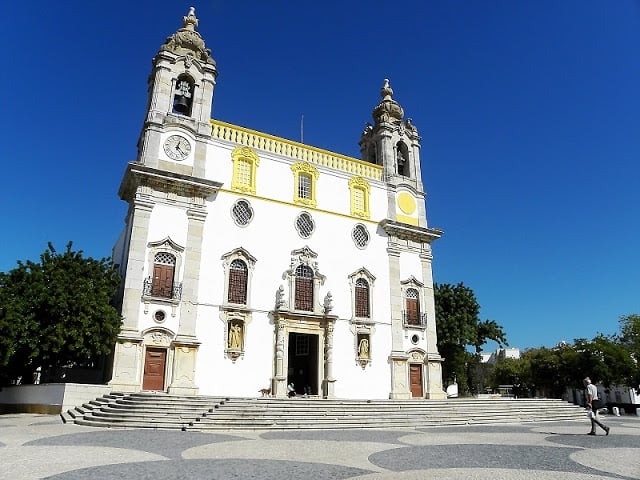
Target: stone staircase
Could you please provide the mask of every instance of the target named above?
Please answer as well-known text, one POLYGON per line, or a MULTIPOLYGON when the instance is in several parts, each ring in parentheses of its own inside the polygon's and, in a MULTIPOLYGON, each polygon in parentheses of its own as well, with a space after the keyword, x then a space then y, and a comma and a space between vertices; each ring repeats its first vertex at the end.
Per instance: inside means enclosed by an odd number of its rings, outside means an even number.
POLYGON ((143 428, 200 431, 229 430, 263 430, 422 427, 452 425, 515 423, 542 421, 584 420, 584 409, 561 400, 549 399, 499 399, 489 400, 467 399, 435 400, 349 400, 301 398, 285 399, 263 398, 230 398, 203 396, 184 396, 142 392, 131 394, 111 393, 61 414, 63 421, 82 425, 111 428, 143 428))

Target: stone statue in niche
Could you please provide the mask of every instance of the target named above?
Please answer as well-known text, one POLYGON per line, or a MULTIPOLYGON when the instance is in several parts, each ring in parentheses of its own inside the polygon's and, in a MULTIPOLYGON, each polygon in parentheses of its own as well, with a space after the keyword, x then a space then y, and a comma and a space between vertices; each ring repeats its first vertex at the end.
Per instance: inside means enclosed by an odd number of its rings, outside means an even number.
POLYGON ((242 323, 234 322, 229 324, 228 348, 231 350, 242 350, 243 331, 242 323))
POLYGON ((362 337, 359 342, 358 349, 358 354, 359 358, 369 358, 369 341, 367 337, 362 337))

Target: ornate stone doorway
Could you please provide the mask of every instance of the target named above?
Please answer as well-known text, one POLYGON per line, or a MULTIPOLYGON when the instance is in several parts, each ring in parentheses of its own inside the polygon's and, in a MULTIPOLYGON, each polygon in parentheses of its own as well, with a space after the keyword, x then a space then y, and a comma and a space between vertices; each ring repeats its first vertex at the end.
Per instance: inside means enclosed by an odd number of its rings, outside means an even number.
POLYGON ((166 364, 167 350, 163 348, 152 348, 148 347, 146 350, 145 357, 143 381, 142 389, 144 390, 163 391, 165 387, 165 378, 166 364))
POLYGON ((293 383, 297 395, 309 394, 310 395, 318 395, 319 389, 318 375, 320 358, 318 346, 319 342, 319 336, 314 334, 310 334, 290 332, 288 342, 288 353, 287 384, 293 383))

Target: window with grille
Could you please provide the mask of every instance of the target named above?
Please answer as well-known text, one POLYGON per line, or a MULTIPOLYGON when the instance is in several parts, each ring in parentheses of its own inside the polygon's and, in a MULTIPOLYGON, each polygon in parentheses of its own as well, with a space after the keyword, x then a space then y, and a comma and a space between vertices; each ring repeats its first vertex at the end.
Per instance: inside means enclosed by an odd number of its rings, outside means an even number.
POLYGON ((364 225, 359 224, 354 227, 352 234, 352 238, 357 247, 361 249, 365 248, 368 244, 370 239, 369 233, 364 225))
POLYGON ((312 188, 312 181, 311 176, 307 174, 302 173, 299 175, 298 188, 298 197, 304 199, 312 199, 312 194, 311 190, 312 188))
POLYGON ((418 291, 412 288, 409 289, 407 289, 405 301, 406 305, 406 314, 407 324, 412 325, 420 325, 420 311, 419 298, 418 291))
POLYGON ((297 217, 296 222, 296 228, 300 236, 304 238, 309 238, 315 230, 315 225, 313 219, 308 213, 304 212, 297 217))
POLYGON ((365 194, 363 190, 359 188, 355 188, 353 191, 353 200, 354 204, 353 206, 356 211, 360 211, 364 212, 366 210, 365 199, 365 194))
POLYGON ((355 316, 362 318, 370 318, 369 300, 370 302, 369 290, 369 286, 368 282, 364 279, 361 278, 356 281, 355 288, 355 316))
POLYGON ((176 258, 171 254, 164 252, 160 252, 155 255, 154 260, 153 274, 151 292, 152 296, 167 298, 172 298, 173 292, 173 287, 176 258))
POLYGON ((231 262, 229 269, 228 301, 228 302, 238 304, 246 304, 247 298, 247 289, 248 269, 246 263, 236 259, 231 262))
POLYGON ((248 225, 251 221, 253 217, 253 210, 248 201, 244 200, 238 200, 234 205, 232 209, 232 215, 234 220, 236 224, 240 226, 244 226, 248 225))
POLYGON ((295 289, 295 309, 306 311, 313 311, 313 272, 311 268, 305 265, 301 265, 296 268, 295 289))
POLYGON ((309 355, 310 349, 309 335, 296 335, 295 339, 295 356, 305 356, 309 355))

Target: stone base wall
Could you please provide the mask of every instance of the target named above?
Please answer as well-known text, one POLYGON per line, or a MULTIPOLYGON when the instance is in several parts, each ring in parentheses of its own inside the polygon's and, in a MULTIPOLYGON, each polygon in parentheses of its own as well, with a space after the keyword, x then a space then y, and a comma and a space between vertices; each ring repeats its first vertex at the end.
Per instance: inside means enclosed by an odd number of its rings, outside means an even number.
POLYGON ((3 387, 0 391, 0 413, 32 413, 57 414, 111 392, 111 387, 107 385, 99 385, 64 383, 54 383, 50 384, 26 385, 3 387))

